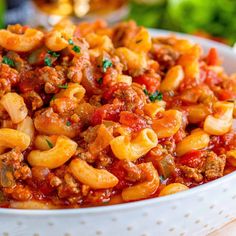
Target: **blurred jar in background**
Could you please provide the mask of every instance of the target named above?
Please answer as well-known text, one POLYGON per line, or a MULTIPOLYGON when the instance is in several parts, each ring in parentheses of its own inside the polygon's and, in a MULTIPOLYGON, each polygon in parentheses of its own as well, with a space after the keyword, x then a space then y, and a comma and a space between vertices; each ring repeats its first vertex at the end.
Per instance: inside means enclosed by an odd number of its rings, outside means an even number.
POLYGON ((34 6, 34 12, 31 18, 31 22, 28 22, 32 25, 41 25, 48 26, 56 24, 59 20, 66 16, 71 18, 73 21, 77 21, 81 19, 86 20, 93 20, 98 18, 102 18, 106 20, 111 23, 118 21, 125 17, 128 13, 127 0, 67 0, 33 0, 34 6))
POLYGON ((30 2, 27 0, 0 0, 0 12, 3 5, 5 10, 4 13, 4 21, 5 25, 12 24, 20 23, 23 24, 26 22, 29 16, 30 12, 30 2))

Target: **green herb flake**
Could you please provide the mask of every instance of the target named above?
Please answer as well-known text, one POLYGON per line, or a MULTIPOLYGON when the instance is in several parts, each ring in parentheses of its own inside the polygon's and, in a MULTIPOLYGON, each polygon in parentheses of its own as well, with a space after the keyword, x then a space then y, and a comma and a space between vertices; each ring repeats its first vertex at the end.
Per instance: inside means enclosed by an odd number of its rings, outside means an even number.
POLYGON ((153 93, 152 94, 147 91, 145 88, 143 91, 145 94, 146 95, 148 96, 151 102, 153 102, 157 100, 160 101, 163 99, 163 94, 161 92, 157 91, 153 93))
POLYGON ((80 53, 80 47, 76 45, 74 45, 72 49, 74 52, 79 53, 80 53))
POLYGON ((69 126, 67 127, 71 126, 71 122, 69 121, 67 121, 66 124, 66 126, 69 126))
POLYGON ((100 86, 103 82, 103 78, 102 77, 97 80, 98 84, 100 84, 100 86))
POLYGON ((51 67, 52 66, 52 62, 51 58, 47 57, 44 59, 44 64, 47 66, 51 67))
POLYGON ((46 52, 53 57, 57 58, 58 56, 59 58, 60 54, 56 52, 49 50, 46 52))
POLYGON ((2 63, 6 64, 12 67, 15 67, 15 62, 13 60, 6 56, 3 56, 2 61, 2 63))
POLYGON ((149 94, 147 90, 148 89, 144 89, 143 91, 145 95, 149 96, 149 94))
POLYGON ((163 99, 163 94, 161 92, 158 91, 154 92, 155 93, 149 95, 150 102, 151 101, 153 102, 157 100, 160 101, 163 99))
POLYGON ((142 40, 142 39, 138 40, 137 39, 136 44, 138 44, 143 41, 142 40))
POLYGON ((69 39, 68 42, 70 45, 74 45, 74 43, 72 39, 69 39))
POLYGON ((106 59, 107 60, 103 60, 102 66, 103 70, 103 72, 106 72, 109 67, 113 67, 111 66, 113 65, 111 61, 106 59))
POLYGON ((47 139, 46 138, 47 145, 48 143, 49 148, 53 148, 53 144, 47 139))
POLYGON ((58 87, 62 89, 67 89, 68 88, 68 84, 67 83, 63 85, 59 85, 58 87))

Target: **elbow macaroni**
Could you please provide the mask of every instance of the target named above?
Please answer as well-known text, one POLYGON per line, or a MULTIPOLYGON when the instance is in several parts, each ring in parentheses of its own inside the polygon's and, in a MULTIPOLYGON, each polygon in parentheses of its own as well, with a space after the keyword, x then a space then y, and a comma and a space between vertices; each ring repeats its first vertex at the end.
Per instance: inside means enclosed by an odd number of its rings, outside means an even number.
POLYGON ((154 120, 152 126, 153 129, 156 133, 158 138, 162 138, 169 137, 175 134, 180 128, 182 124, 182 114, 180 111, 176 110, 170 110, 163 112, 163 118, 154 120))
POLYGON ((129 136, 124 136, 122 135, 115 138, 110 142, 111 148, 114 154, 118 159, 123 160, 135 161, 139 158, 144 155, 157 145, 158 141, 157 137, 154 131, 151 129, 146 128, 139 132, 136 137, 132 140, 131 141, 129 136))
POLYGON ((180 192, 185 191, 189 189, 186 185, 179 183, 174 183, 170 184, 163 188, 160 193, 159 196, 164 196, 174 194, 180 192))
POLYGON ((25 119, 28 113, 27 107, 26 106, 22 97, 16 93, 7 93, 2 97, 0 102, 4 108, 8 113, 11 118, 12 122, 15 124, 19 123, 25 119))
POLYGON ((138 166, 146 176, 146 180, 143 182, 138 184, 131 187, 125 188, 122 192, 122 199, 125 201, 131 201, 148 198, 149 197, 158 189, 159 185, 159 176, 157 170, 156 170, 151 162, 147 162, 149 163, 143 163, 138 165, 138 166))
POLYGON ((64 38, 61 32, 52 30, 54 31, 48 33, 45 37, 45 44, 47 47, 48 48, 53 51, 60 51, 67 47, 69 45, 68 41, 64 38))
POLYGON ((49 202, 44 201, 44 202, 33 200, 29 200, 27 201, 12 201, 10 202, 10 206, 11 208, 20 209, 45 209, 43 210, 51 209, 55 209, 59 208, 57 207, 51 203, 49 202))
POLYGON ((44 36, 44 35, 41 31, 34 29, 29 29, 31 28, 27 29, 26 30, 24 34, 16 34, 4 29, 0 30, 0 46, 6 49, 19 52, 27 52, 32 50, 40 46, 43 40, 44 36))
POLYGON ((210 141, 210 138, 208 134, 202 130, 201 129, 197 129, 197 130, 192 132, 191 134, 186 137, 180 142, 177 144, 176 148, 176 152, 178 156, 181 156, 188 152, 192 150, 199 150, 207 147, 210 141))
POLYGON ((188 110, 187 108, 188 114, 188 120, 189 122, 194 124, 197 123, 204 121, 207 116, 208 116, 210 112, 206 105, 202 104, 198 104, 196 105, 192 105, 188 106, 188 110))
POLYGON ((82 160, 78 158, 72 160, 69 166, 72 173, 75 177, 77 179, 82 183, 87 185, 93 189, 100 189, 111 188, 117 185, 118 183, 118 179, 112 174, 106 170, 102 169, 98 169, 94 168, 88 164, 87 163, 87 162, 82 160))
POLYGON ((204 130, 208 133, 212 135, 222 135, 228 132, 232 126, 233 120, 233 113, 234 105, 233 103, 225 102, 216 102, 214 105, 215 114, 207 116, 207 117, 204 122, 204 130))
POLYGON ((140 71, 144 71, 147 67, 147 61, 145 55, 141 53, 138 53, 134 52, 127 48, 123 47, 119 48, 118 47, 115 51, 115 54, 119 57, 121 61, 124 65, 126 70, 128 70, 133 74, 136 70, 140 71))
POLYGON ((55 146, 49 150, 45 151, 34 150, 30 152, 27 158, 30 165, 33 166, 39 166, 46 167, 50 169, 53 169, 58 167, 62 165, 67 161, 75 154, 77 147, 77 143, 68 138, 64 136, 59 136, 57 139, 55 146))
POLYGON ((236 150, 231 150, 226 153, 227 161, 231 165, 234 167, 236 167, 236 150))
POLYGON ((166 111, 165 110, 165 105, 167 104, 163 101, 158 101, 154 103, 149 103, 145 104, 143 109, 144 109, 145 114, 146 114, 152 118, 155 118, 157 114, 157 113, 162 112, 166 111))
POLYGON ((75 100, 79 103, 83 98, 85 94, 86 91, 85 90, 82 86, 76 83, 69 83, 67 88, 66 89, 62 89, 55 97, 56 99, 59 98, 69 98, 73 100, 75 100))
POLYGON ((89 145, 89 151, 94 155, 96 155, 104 149, 109 146, 109 145, 112 139, 113 141, 113 136, 108 130, 105 126, 104 124, 101 124, 97 132, 97 136, 95 140, 90 144, 89 145))
POLYGON ((152 45, 150 33, 149 34, 148 30, 143 27, 141 27, 135 36, 130 39, 126 45, 129 49, 138 53, 143 52, 147 52, 151 49, 152 45))
POLYGON ((24 151, 30 144, 31 140, 29 135, 23 132, 16 130, 7 128, 4 128, 0 129, 0 146, 3 148, 13 148, 17 147, 22 151, 24 151))
POLYGON ((23 122, 18 123, 17 128, 17 130, 21 131, 27 134, 28 136, 29 134, 30 139, 33 140, 35 132, 35 130, 32 118, 28 116, 22 121, 23 122))
POLYGON ((179 65, 172 67, 167 73, 164 79, 161 84, 160 90, 163 91, 172 91, 177 89, 180 85, 184 78, 184 73, 183 68, 179 65))
POLYGON ((51 145, 55 146, 58 136, 54 135, 50 136, 42 135, 37 135, 34 141, 35 148, 41 151, 45 151, 50 149, 50 146, 48 145, 53 144, 51 145))

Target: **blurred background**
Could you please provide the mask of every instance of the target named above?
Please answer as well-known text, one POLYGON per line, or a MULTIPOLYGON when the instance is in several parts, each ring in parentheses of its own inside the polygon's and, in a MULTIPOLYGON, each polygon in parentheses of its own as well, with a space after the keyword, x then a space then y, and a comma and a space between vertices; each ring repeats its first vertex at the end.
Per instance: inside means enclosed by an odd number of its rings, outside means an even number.
POLYGON ((66 16, 70 17, 73 21, 92 20, 100 18, 106 19, 111 24, 121 20, 134 19, 140 25, 154 28, 165 29, 193 34, 205 37, 231 45, 236 41, 236 0, 128 0, 39 0, 0 0, 0 27, 4 27, 8 24, 21 23, 36 26, 37 25, 48 27, 56 23, 62 18, 66 16))

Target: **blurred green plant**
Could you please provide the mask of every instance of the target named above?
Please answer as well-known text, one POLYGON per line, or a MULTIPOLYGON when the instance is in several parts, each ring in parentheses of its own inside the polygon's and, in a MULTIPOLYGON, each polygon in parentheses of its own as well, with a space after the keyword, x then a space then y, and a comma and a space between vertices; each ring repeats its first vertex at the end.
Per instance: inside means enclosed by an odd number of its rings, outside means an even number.
POLYGON ((194 33, 198 31, 202 31, 214 36, 219 37, 227 38, 231 44, 236 41, 236 1, 234 0, 167 0, 158 4, 146 5, 133 2, 131 4, 130 18, 137 20, 138 24, 142 24, 148 27, 154 27, 161 28, 189 33, 194 33))
POLYGON ((166 7, 166 1, 164 0, 160 1, 158 0, 153 3, 138 0, 131 0, 130 3, 130 10, 129 19, 133 19, 138 23, 136 24, 142 25, 146 27, 157 27, 161 25, 161 22, 164 17, 165 12, 164 11, 166 7))
POLYGON ((5 0, 0 0, 0 28, 3 28, 4 24, 4 19, 5 13, 4 15, 5 11, 5 0))

